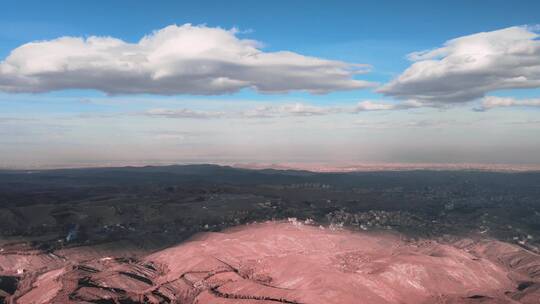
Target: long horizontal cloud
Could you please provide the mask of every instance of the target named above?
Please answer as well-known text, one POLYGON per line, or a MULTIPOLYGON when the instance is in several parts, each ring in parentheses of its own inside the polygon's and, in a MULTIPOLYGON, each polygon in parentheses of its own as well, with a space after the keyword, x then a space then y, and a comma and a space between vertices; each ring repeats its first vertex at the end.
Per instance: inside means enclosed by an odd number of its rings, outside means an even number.
MULTIPOLYGON (((373 121, 359 120, 353 123, 357 126, 360 126, 364 128, 377 129, 384 129, 407 128, 435 128, 446 127, 457 123, 456 121, 442 120, 422 120, 400 121, 373 121)), ((458 124, 463 125, 463 121, 458 124)))
POLYGON ((240 111, 221 112, 219 111, 199 111, 185 108, 175 109, 168 109, 158 108, 148 110, 142 114, 152 117, 173 118, 209 119, 212 118, 265 118, 280 117, 303 116, 317 116, 343 112, 343 109, 337 108, 322 107, 300 103, 293 103, 295 104, 272 105, 266 105, 240 111))
POLYGON ((324 107, 300 103, 268 106, 263 106, 241 112, 241 116, 246 117, 261 117, 306 116, 317 116, 347 113, 356 113, 370 111, 385 111, 402 110, 420 107, 424 105, 413 101, 409 101, 396 103, 373 101, 366 100, 368 101, 362 101, 353 106, 340 106, 324 107))
POLYGON ((319 116, 340 113, 344 111, 340 108, 336 107, 324 107, 312 105, 301 103, 293 103, 295 104, 274 105, 268 106, 270 105, 261 106, 251 109, 246 110, 239 113, 239 116, 249 118, 269 118, 273 117, 296 116, 319 116))
POLYGON ((313 93, 322 93, 371 87, 374 83, 354 79, 355 75, 367 72, 370 66, 305 56, 288 51, 264 52, 257 41, 238 38, 237 31, 186 24, 181 26, 171 25, 144 37, 136 43, 129 43, 112 37, 62 37, 55 40, 31 42, 14 49, 4 61, 0 62, 0 92, 43 92, 67 89, 95 89, 111 94, 149 93, 166 95, 181 94, 197 94, 206 95, 232 93, 247 87, 265 93, 275 93, 293 91, 307 91, 313 93))
POLYGON ((486 111, 494 108, 505 107, 540 107, 540 98, 526 99, 519 99, 507 97, 488 96, 483 98, 480 106, 474 109, 477 111, 486 111))
POLYGON ((374 111, 402 110, 417 108, 426 106, 418 101, 410 100, 405 102, 397 103, 391 103, 379 102, 367 101, 359 102, 357 106, 352 110, 353 112, 374 111))
POLYGON ((208 111, 199 111, 188 109, 169 109, 158 108, 154 109, 151 109, 143 113, 147 116, 159 117, 172 118, 192 118, 199 119, 218 118, 223 117, 224 113, 220 112, 208 111))
POLYGON ((421 107, 423 105, 419 103, 411 101, 399 103, 395 103, 371 101, 363 101, 353 106, 335 106, 331 107, 325 106, 319 106, 302 103, 296 103, 277 105, 265 105, 240 111, 223 112, 219 111, 201 111, 184 108, 176 109, 165 109, 161 108, 151 109, 139 114, 152 117, 171 118, 207 119, 216 118, 265 118, 288 117, 301 117, 320 116, 346 113, 351 114, 368 111, 386 111, 403 110, 421 107))
POLYGON ((432 50, 412 53, 408 58, 415 62, 399 76, 395 79, 378 89, 380 93, 400 99, 412 99, 430 103, 456 103, 470 101, 484 96, 487 92, 504 89, 533 88, 540 87, 540 45, 539 36, 533 28, 521 27, 512 27, 490 32, 479 33, 454 39, 446 42, 443 47, 432 50))

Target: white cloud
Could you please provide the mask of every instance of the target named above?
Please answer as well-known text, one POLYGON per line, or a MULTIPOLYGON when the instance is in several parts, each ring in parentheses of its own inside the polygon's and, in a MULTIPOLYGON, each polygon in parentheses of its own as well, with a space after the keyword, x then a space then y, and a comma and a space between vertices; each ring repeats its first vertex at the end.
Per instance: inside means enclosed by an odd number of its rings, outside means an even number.
POLYGON ((540 126, 540 120, 534 120, 528 119, 530 120, 516 121, 511 121, 506 123, 506 124, 511 125, 523 125, 536 126, 540 126))
POLYGON ((540 87, 540 41, 534 27, 511 27, 500 30, 489 32, 484 32, 449 40, 440 48, 409 54, 409 59, 415 62, 398 77, 380 88, 378 92, 401 99, 412 99, 430 103, 456 103, 470 101, 484 96, 487 92, 504 89, 535 88, 540 87))
POLYGON ((505 97, 487 96, 482 99, 481 105, 474 110, 479 111, 486 111, 494 108, 503 107, 540 107, 540 98, 526 99, 518 99, 510 97, 505 97))
POLYGON ((286 104, 280 105, 266 105, 246 110, 240 113, 239 117, 256 118, 288 117, 295 116, 318 116, 349 113, 350 114, 367 111, 384 111, 401 110, 421 107, 425 105, 415 101, 408 101, 396 103, 381 102, 375 101, 363 101, 354 106, 334 106, 330 107, 326 106, 318 106, 301 103, 286 104))
POLYGON ((363 111, 375 111, 386 110, 390 110, 394 108, 393 104, 384 103, 380 103, 369 101, 362 101, 364 102, 360 102, 354 110, 358 112, 363 111))
POLYGON ((144 115, 153 117, 176 118, 195 118, 199 119, 218 118, 265 118, 282 117, 305 116, 317 116, 326 115, 334 113, 341 113, 345 109, 329 107, 323 107, 300 103, 292 103, 294 104, 270 105, 264 105, 240 111, 230 111, 226 112, 218 111, 199 111, 185 108, 179 109, 171 109, 157 108, 148 110, 143 113, 144 115))
POLYGON ((385 111, 402 110, 421 107, 424 105, 415 101, 409 101, 397 103, 393 103, 372 101, 363 101, 354 106, 320 106, 301 103, 294 103, 275 105, 263 105, 243 110, 231 111, 199 111, 186 108, 176 109, 170 109, 160 108, 150 109, 142 113, 146 116, 168 118, 192 118, 199 119, 222 118, 268 118, 291 117, 303 117, 320 116, 338 114, 352 114, 367 111, 385 111))
POLYGON ((374 121, 362 120, 358 120, 353 123, 357 126, 360 126, 364 128, 377 129, 384 129, 407 128, 436 128, 447 127, 456 124, 456 121, 440 120, 422 120, 400 121, 391 120, 387 121, 374 121))
POLYGON ((371 87, 374 83, 354 79, 355 75, 367 72, 370 66, 305 56, 288 51, 264 52, 258 42, 237 37, 238 31, 186 24, 181 26, 171 25, 144 37, 136 43, 130 43, 111 37, 62 37, 54 40, 30 42, 15 49, 0 64, 0 91, 11 92, 43 92, 67 89, 95 89, 111 94, 128 94, 145 93, 169 95, 178 94, 201 94, 206 95, 232 93, 244 88, 251 88, 264 93, 274 93, 294 91, 307 91, 313 93, 322 93, 371 87))
POLYGON ((353 112, 374 111, 402 110, 421 107, 425 105, 417 101, 411 100, 405 102, 397 103, 377 102, 371 101, 367 101, 359 102, 357 106, 352 110, 353 112))
POLYGON ((37 119, 29 118, 24 118, 6 117, 0 117, 0 124, 9 123, 13 123, 29 121, 34 121, 37 119))
POLYGON ((291 104, 275 105, 269 106, 270 105, 261 106, 251 109, 246 110, 240 113, 240 116, 250 118, 266 118, 275 117, 298 116, 317 116, 340 113, 344 111, 340 108, 334 107, 323 107, 300 103, 295 103, 291 104))
POLYGON ((291 104, 284 105, 280 107, 280 111, 294 116, 310 116, 325 115, 329 114, 338 113, 341 111, 339 108, 329 107, 323 107, 303 104, 301 103, 297 103, 291 104))
POLYGON ((206 111, 199 111, 188 109, 169 109, 157 108, 155 109, 151 109, 145 112, 144 111, 144 115, 155 117, 176 118, 188 118, 199 119, 218 118, 223 117, 224 113, 220 112, 206 111))

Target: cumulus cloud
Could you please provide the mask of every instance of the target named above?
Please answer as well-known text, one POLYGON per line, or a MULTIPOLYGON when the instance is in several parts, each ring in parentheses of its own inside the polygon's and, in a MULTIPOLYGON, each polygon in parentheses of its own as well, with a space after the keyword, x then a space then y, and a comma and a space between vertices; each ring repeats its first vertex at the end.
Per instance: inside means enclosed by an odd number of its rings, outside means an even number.
POLYGON ((245 88, 251 88, 264 93, 274 93, 294 91, 307 91, 313 93, 325 93, 341 90, 361 89, 373 86, 371 82, 354 79, 355 75, 367 72, 370 66, 306 56, 289 51, 265 52, 257 41, 239 38, 237 30, 231 30, 186 24, 181 26, 172 25, 154 32, 133 43, 110 37, 62 37, 54 40, 30 42, 15 49, 0 64, 0 92, 44 92, 67 89, 95 89, 111 94, 131 94, 144 93, 168 95, 179 94, 197 94, 206 95, 232 93, 245 88))
POLYGON ((483 98, 480 106, 473 110, 480 111, 486 111, 494 108, 505 107, 540 107, 540 98, 526 99, 519 99, 508 97, 487 96, 483 98))
POLYGON ((540 87, 540 46, 539 35, 534 27, 511 27, 491 32, 484 32, 462 37, 447 41, 444 46, 436 49, 412 53, 408 56, 414 63, 395 79, 379 88, 378 92, 401 99, 412 99, 424 102, 441 104, 467 102, 484 96, 487 92, 504 89, 535 88, 540 87))

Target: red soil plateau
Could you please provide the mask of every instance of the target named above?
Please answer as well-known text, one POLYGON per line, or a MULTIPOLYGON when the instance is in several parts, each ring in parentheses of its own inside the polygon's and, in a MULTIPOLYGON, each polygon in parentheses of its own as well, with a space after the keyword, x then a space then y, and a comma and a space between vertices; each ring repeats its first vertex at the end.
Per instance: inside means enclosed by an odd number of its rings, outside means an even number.
POLYGON ((434 240, 407 240, 398 234, 378 232, 356 232, 318 227, 293 221, 251 224, 216 233, 202 233, 177 246, 149 254, 131 251, 128 247, 111 250, 106 247, 78 247, 57 251, 53 254, 35 251, 17 252, 7 249, 0 252, 0 275, 20 277, 17 290, 6 298, 6 303, 202 303, 255 303, 260 304, 283 303, 362 303, 369 304, 412 303, 540 303, 540 256, 517 246, 493 240, 480 240, 462 239, 450 241, 434 240), (119 258, 119 252, 126 251, 137 258, 119 258))

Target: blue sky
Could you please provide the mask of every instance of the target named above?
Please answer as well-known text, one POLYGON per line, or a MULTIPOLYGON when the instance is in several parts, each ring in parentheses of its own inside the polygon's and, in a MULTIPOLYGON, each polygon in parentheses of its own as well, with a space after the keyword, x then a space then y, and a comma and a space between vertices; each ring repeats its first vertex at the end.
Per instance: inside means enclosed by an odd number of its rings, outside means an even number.
MULTIPOLYGON (((496 73, 492 67, 468 73, 469 67, 458 60, 478 41, 508 41, 537 51, 539 38, 531 36, 538 32, 540 1, 448 1, 435 3, 426 1, 196 1, 99 1, 5 1, 0 12, 0 58, 7 68, 4 84, 0 73, 0 167, 35 166, 69 166, 110 163, 193 162, 286 162, 290 161, 335 162, 454 162, 540 163, 540 118, 537 103, 540 94, 536 70, 525 76, 526 63, 491 83, 484 73, 496 73), (291 64, 282 74, 285 80, 283 84, 269 84, 265 69, 261 69, 250 84, 221 88, 207 88, 199 82, 180 88, 143 88, 137 92, 113 86, 126 80, 117 78, 94 84, 84 75, 80 80, 71 74, 40 75, 35 69, 48 60, 43 54, 53 50, 40 45, 16 61, 8 58, 27 43, 53 41, 60 37, 112 37, 128 44, 137 44, 141 38, 172 25, 182 26, 188 23, 199 29, 199 41, 213 34, 235 37, 238 41, 257 40, 256 51, 268 54, 286 50, 300 56, 332 61, 325 71, 346 73, 350 67, 341 67, 338 62, 370 65, 370 72, 344 77, 314 75, 321 70, 309 71, 310 77, 299 79, 291 64), (404 79, 393 84, 407 69, 420 66, 438 56, 411 61, 407 54, 440 48, 448 59, 455 58, 463 77, 448 72, 414 82, 404 79), (22 68, 13 73, 11 67, 28 63, 32 66, 30 83, 16 77, 29 76, 22 68), (493 33, 494 39, 481 36, 459 40, 454 46, 444 47, 449 40, 482 33, 493 33), (332 83, 322 94, 316 92, 320 83, 332 83), (78 83, 55 83, 65 75, 78 83), (471 85, 461 91, 460 81, 471 85), (268 86, 266 93, 256 89, 268 86), (116 144, 109 142, 117 134, 116 144)), ((511 65, 520 53, 494 44, 486 52, 497 61, 511 65)), ((59 66, 79 66, 92 58, 77 62, 70 61, 74 54, 57 52, 59 66)), ((415 77, 443 68, 441 60, 426 71, 416 71, 415 77)), ((117 60, 114 54, 107 54, 106 60, 117 60)), ((534 62, 538 57, 521 59, 534 62)))

